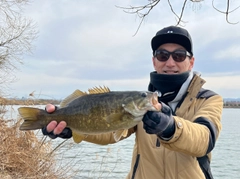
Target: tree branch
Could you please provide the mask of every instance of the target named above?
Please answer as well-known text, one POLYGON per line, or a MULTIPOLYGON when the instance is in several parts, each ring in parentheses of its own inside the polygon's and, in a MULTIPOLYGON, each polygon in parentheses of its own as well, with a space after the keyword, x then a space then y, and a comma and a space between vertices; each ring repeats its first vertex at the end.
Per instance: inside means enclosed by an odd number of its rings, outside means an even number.
MULTIPOLYGON (((138 6, 123 7, 117 6, 116 7, 123 9, 124 12, 131 14, 135 14, 141 19, 136 31, 134 35, 135 36, 139 30, 143 22, 147 15, 151 14, 150 13, 153 9, 155 7, 160 3, 160 0, 149 0, 149 1, 146 5, 138 6)), ((190 1, 194 3, 198 3, 205 0, 184 0, 182 6, 180 14, 178 15, 175 11, 172 5, 172 2, 175 0, 168 0, 168 4, 173 14, 174 14, 177 19, 177 24, 175 25, 180 25, 181 22, 185 23, 183 20, 183 16, 186 6, 187 2, 190 1)), ((239 6, 231 11, 230 10, 230 0, 227 0, 227 4, 226 11, 221 11, 215 7, 214 2, 214 0, 212 0, 212 5, 215 10, 226 15, 226 21, 231 24, 236 24, 239 22, 234 23, 229 21, 229 14, 237 10, 240 6, 239 6)))
POLYGON ((152 10, 160 1, 161 0, 149 0, 151 1, 147 4, 142 6, 137 6, 123 7, 117 6, 115 7, 123 9, 124 12, 131 14, 137 14, 137 15, 141 20, 135 33, 133 36, 135 36, 139 30, 146 16, 149 15, 152 10), (146 10, 146 12, 144 13, 141 12, 144 10, 146 10))
POLYGON ((230 24, 235 24, 239 23, 239 21, 234 23, 230 22, 229 19, 229 14, 233 12, 239 8, 240 6, 239 6, 231 11, 229 10, 230 8, 230 0, 227 0, 227 6, 226 11, 221 11, 215 7, 214 2, 214 0, 212 0, 212 5, 215 10, 226 15, 226 21, 230 24))

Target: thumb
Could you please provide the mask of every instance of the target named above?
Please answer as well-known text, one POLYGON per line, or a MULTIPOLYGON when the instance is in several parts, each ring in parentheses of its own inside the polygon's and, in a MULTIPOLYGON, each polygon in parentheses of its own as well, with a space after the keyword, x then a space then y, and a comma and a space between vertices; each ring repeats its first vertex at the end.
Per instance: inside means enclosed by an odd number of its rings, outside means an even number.
POLYGON ((152 105, 155 107, 156 111, 161 111, 162 110, 162 106, 161 103, 156 103, 158 104, 152 105))

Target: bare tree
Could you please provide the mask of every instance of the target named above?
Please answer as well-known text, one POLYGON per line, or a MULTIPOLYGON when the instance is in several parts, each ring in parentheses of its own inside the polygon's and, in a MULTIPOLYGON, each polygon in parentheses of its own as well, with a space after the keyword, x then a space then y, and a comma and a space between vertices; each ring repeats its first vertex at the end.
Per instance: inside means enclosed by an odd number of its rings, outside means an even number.
POLYGON ((16 69, 17 64, 22 64, 22 59, 24 54, 31 52, 33 40, 37 37, 37 33, 35 25, 32 21, 28 19, 23 16, 23 7, 28 4, 28 0, 0 0, 0 84, 1 88, 0 89, 0 95, 3 91, 4 87, 10 82, 14 79, 14 72, 17 68, 16 69))
MULTIPOLYGON (((131 14, 137 14, 137 15, 141 20, 136 32, 134 35, 137 33, 146 16, 148 16, 153 9, 154 8, 160 3, 161 3, 161 0, 148 0, 148 2, 144 5, 138 6, 122 7, 118 6, 116 7, 121 8, 125 11, 124 12, 131 14)), ((185 22, 183 20, 183 16, 186 6, 187 2, 198 3, 199 3, 205 0, 182 0, 182 6, 179 14, 177 14, 175 9, 173 8, 172 3, 174 0, 168 0, 168 4, 171 11, 175 16, 177 20, 176 26, 178 25, 182 25, 180 24, 185 22)), ((226 21, 231 24, 235 24, 239 22, 230 22, 229 18, 229 14, 238 9, 240 6, 237 7, 231 10, 230 7, 230 0, 225 0, 226 2, 226 10, 224 11, 218 9, 214 4, 214 0, 212 0, 212 5, 214 9, 221 13, 225 14, 226 18, 226 21)), ((175 1, 179 1, 180 0, 175 0, 175 1)))

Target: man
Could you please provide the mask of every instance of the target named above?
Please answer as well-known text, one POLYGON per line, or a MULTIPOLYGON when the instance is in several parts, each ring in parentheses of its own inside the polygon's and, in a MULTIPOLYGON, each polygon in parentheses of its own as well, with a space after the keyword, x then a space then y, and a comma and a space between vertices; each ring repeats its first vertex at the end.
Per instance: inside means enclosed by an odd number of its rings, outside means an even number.
MULTIPOLYGON (((192 71, 194 64, 192 41, 188 31, 179 27, 171 26, 162 29, 156 33, 151 42, 153 53, 152 61, 155 71, 150 74, 150 82, 148 88, 149 91, 159 91, 159 101, 162 107, 161 112, 148 111, 144 116, 142 122, 133 128, 129 129, 127 137, 134 133, 136 137, 132 160, 131 169, 126 178, 128 179, 213 179, 210 168, 211 152, 219 135, 221 128, 221 124, 220 120, 223 107, 223 102, 222 97, 212 91, 201 88, 205 82, 198 73, 192 71)), ((47 127, 43 129, 43 133, 53 138, 59 137, 66 138, 71 137, 71 130, 66 127, 66 123, 63 121, 58 124, 53 120, 47 127)), ((99 135, 87 136, 85 140, 93 143, 102 144, 115 143, 111 133, 99 135)), ((56 108, 50 104, 45 107, 48 112, 53 112, 56 108)))

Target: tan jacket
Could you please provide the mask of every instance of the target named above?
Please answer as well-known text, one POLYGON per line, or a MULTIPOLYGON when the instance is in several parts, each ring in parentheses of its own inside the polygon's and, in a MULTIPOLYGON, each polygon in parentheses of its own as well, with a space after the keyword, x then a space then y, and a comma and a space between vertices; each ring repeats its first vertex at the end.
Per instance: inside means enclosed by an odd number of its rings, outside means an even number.
MULTIPOLYGON (((205 156, 209 148, 210 132, 209 128, 204 125, 194 122, 196 119, 201 118, 205 119, 211 123, 216 133, 215 139, 218 137, 221 129, 221 117, 223 106, 223 99, 217 94, 206 98, 204 97, 196 98, 201 88, 205 81, 198 76, 195 75, 188 89, 188 93, 180 107, 176 109, 174 118, 176 125, 176 129, 172 138, 168 141, 162 140, 155 135, 148 135, 143 128, 143 122, 139 123, 136 128, 129 129, 129 136, 135 132, 136 138, 132 158, 132 162, 130 171, 126 178, 129 179, 193 179, 205 179, 204 175, 197 159, 197 157, 205 156)), ((115 143, 112 134, 103 134, 105 135, 93 136, 88 136, 85 140, 93 143, 104 144, 115 143)), ((209 152, 208 157, 211 161, 211 155, 209 152)))

